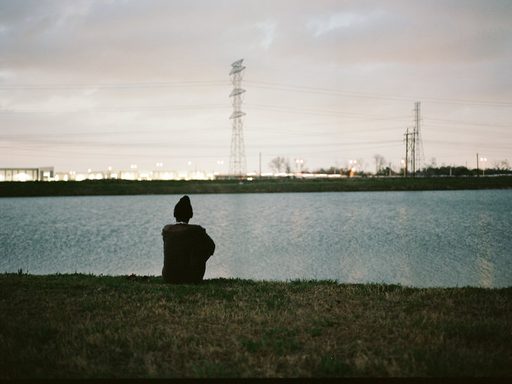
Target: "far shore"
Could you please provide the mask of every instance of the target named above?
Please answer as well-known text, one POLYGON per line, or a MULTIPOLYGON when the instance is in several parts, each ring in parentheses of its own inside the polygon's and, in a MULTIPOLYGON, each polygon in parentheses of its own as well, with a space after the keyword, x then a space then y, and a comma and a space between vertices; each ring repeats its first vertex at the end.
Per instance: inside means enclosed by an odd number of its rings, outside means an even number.
POLYGON ((390 177, 361 177, 334 179, 267 178, 248 180, 214 180, 200 181, 196 180, 184 181, 139 181, 117 180, 99 180, 44 182, 0 182, 0 197, 59 196, 112 195, 176 194, 223 193, 271 193, 294 192, 343 192, 366 191, 404 191, 449 190, 500 189, 512 189, 512 176, 491 176, 489 177, 418 177, 414 178, 390 177))

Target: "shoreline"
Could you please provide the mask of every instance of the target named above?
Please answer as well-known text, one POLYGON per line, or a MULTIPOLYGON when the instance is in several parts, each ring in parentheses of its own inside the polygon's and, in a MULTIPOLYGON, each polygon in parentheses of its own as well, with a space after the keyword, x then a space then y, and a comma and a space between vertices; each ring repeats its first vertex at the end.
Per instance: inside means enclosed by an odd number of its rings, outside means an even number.
POLYGON ((51 275, 2 274, 0 280, 0 379, 117 378, 174 378, 369 377, 512 377, 512 352, 510 320, 512 313, 512 288, 417 288, 380 284, 342 284, 331 281, 297 281, 281 282, 232 279, 211 279, 197 285, 168 285, 159 277, 137 276, 51 275))
POLYGON ((367 178, 363 177, 338 179, 318 179, 314 180, 290 178, 282 179, 255 179, 251 181, 227 180, 191 181, 143 181, 109 180, 63 181, 51 182, 0 182, 0 197, 70 196, 121 195, 189 194, 244 193, 266 193, 311 192, 406 191, 447 190, 504 189, 512 189, 512 176, 490 176, 488 177, 428 177, 406 178, 367 178))
MULTIPOLYGON (((371 281, 359 282, 353 282, 341 281, 337 279, 296 278, 282 279, 261 279, 230 277, 204 277, 202 283, 194 286, 199 286, 210 282, 227 281, 238 281, 249 282, 252 284, 293 284, 303 282, 323 284, 324 283, 348 286, 370 286, 399 287, 403 289, 424 290, 449 290, 468 289, 495 290, 512 289, 512 284, 496 286, 472 285, 468 284, 464 285, 443 285, 421 286, 405 284, 398 282, 371 281)), ((35 278, 63 277, 63 278, 76 276, 86 278, 123 279, 135 281, 150 281, 159 283, 170 286, 188 284, 172 284, 164 282, 161 274, 153 275, 145 275, 133 273, 129 274, 107 274, 91 272, 80 272, 76 271, 62 272, 36 273, 20 268, 16 271, 0 271, 0 279, 4 276, 29 276, 35 278)))

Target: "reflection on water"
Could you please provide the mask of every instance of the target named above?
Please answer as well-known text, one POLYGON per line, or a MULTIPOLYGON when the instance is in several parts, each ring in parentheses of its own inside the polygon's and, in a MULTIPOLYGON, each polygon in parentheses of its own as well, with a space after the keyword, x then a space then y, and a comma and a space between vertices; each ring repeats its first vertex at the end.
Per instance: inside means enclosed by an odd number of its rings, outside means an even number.
POLYGON ((480 278, 479 285, 483 287, 489 288, 493 286, 494 266, 492 262, 487 259, 483 257, 479 257, 476 262, 476 269, 480 271, 480 278))
MULTIPOLYGON (((203 225, 217 244, 215 255, 208 261, 206 278, 231 277, 258 279, 332 279, 350 283, 380 282, 419 286, 466 286, 500 287, 512 285, 511 236, 512 191, 504 190, 476 191, 375 192, 215 195, 190 195, 195 212, 191 222, 203 225)), ((31 273, 79 272, 101 274, 160 274, 163 259, 161 228, 171 221, 172 209, 180 196, 152 196, 70 197, 0 199, 0 271, 16 272, 20 268, 31 273)))
POLYGON ((484 287, 493 287, 494 265, 492 261, 493 252, 496 245, 493 245, 493 239, 492 230, 493 226, 492 217, 488 212, 483 211, 479 213, 478 220, 475 224, 477 231, 477 238, 475 239, 478 252, 478 256, 475 261, 476 265, 475 268, 480 271, 480 285, 484 287))

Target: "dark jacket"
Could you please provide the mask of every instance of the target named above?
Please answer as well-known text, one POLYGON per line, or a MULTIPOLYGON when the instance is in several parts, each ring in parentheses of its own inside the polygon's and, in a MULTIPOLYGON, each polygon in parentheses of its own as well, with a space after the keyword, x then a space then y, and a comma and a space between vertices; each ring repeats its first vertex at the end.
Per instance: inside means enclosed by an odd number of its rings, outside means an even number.
POLYGON ((205 272, 206 262, 210 256, 214 254, 215 246, 213 240, 209 237, 204 228, 198 225, 183 224, 165 225, 162 231, 164 246, 164 264, 162 274, 165 281, 169 283, 197 283, 202 281, 205 272))

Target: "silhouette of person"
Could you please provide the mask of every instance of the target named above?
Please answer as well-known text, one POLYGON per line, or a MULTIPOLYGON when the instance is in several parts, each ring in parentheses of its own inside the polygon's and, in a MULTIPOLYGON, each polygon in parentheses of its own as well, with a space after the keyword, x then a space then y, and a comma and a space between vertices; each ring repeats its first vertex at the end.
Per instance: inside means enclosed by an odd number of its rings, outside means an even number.
POLYGON ((176 219, 176 224, 170 224, 163 227, 162 232, 164 247, 164 263, 162 273, 165 282, 178 284, 183 283, 198 283, 202 281, 206 267, 206 262, 214 252, 215 248, 215 244, 204 228, 198 225, 187 224, 193 215, 192 207, 188 196, 183 196, 179 201, 174 208, 174 216, 176 219))

